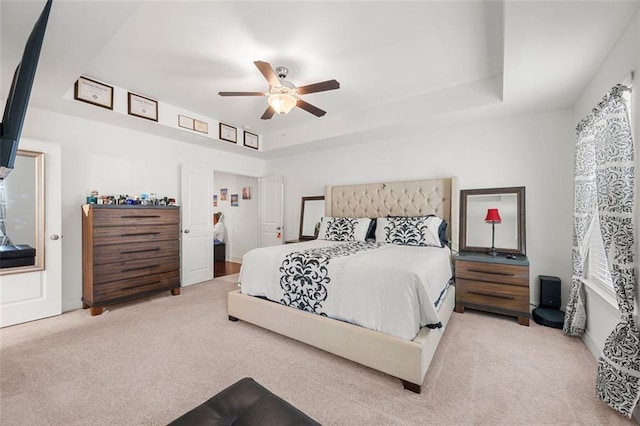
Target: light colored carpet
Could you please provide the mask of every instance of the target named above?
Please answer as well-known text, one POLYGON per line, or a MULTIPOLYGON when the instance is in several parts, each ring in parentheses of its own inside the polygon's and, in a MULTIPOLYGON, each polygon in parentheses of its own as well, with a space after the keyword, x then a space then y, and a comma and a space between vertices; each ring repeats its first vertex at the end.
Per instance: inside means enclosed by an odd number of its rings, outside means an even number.
POLYGON ((236 274, 182 289, 182 295, 175 297, 165 294, 137 302, 113 306, 101 316, 91 317, 86 309, 0 330, 0 423, 8 425, 149 425, 166 424, 241 378, 249 376, 325 425, 465 424, 493 425, 568 424, 632 424, 597 399, 594 392, 596 362, 580 339, 566 337, 558 330, 533 324, 529 327, 519 326, 514 319, 469 311, 452 317, 419 395, 404 390, 399 380, 243 322, 228 322, 226 310, 226 293, 235 287, 236 274))

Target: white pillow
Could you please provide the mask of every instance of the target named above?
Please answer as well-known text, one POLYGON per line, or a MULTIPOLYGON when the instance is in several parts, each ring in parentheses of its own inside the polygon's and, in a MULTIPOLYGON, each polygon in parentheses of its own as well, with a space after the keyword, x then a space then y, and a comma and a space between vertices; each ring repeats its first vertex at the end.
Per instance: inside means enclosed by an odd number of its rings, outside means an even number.
POLYGON ((318 235, 318 239, 334 241, 365 241, 371 220, 370 218, 352 218, 330 217, 323 217, 321 221, 318 235))
POLYGON ((440 227, 444 222, 440 217, 429 215, 431 216, 403 217, 396 217, 378 218, 376 226, 376 241, 402 245, 421 246, 444 247, 440 237, 440 227))

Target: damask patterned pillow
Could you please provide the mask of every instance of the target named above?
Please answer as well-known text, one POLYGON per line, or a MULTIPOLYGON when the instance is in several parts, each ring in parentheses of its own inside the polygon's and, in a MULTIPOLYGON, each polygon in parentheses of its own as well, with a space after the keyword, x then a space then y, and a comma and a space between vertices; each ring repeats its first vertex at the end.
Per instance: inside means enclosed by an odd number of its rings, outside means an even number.
POLYGON ((443 247, 447 244, 446 235, 446 222, 442 219, 433 215, 428 216, 406 217, 390 217, 377 219, 376 234, 376 241, 401 245, 422 246, 443 247))
POLYGON ((321 221, 318 235, 318 239, 321 239, 333 241, 365 241, 371 220, 368 218, 349 218, 327 217, 323 217, 321 221))

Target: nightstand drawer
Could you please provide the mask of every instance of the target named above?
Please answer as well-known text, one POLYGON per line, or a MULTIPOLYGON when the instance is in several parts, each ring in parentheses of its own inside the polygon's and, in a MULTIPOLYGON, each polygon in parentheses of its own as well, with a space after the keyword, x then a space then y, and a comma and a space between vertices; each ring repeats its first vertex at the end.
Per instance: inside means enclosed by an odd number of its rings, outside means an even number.
MULTIPOLYGON (((526 287, 529 287, 529 268, 525 266, 498 264, 457 260, 455 264, 457 278, 481 281, 492 283, 500 283, 526 287)), ((528 288, 525 290, 528 292, 528 288)))
POLYGON ((528 287, 501 284, 489 282, 462 279, 458 278, 456 281, 456 303, 461 303, 466 305, 489 306, 515 312, 523 312, 528 313, 529 295, 529 291, 528 287))

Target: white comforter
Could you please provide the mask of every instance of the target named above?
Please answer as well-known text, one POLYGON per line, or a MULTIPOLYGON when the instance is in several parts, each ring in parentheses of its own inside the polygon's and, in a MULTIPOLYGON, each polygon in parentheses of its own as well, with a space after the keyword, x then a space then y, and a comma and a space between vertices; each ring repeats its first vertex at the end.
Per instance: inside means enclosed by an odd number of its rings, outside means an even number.
POLYGON ((443 298, 452 274, 450 258, 451 254, 449 248, 404 246, 382 243, 314 241, 255 249, 244 255, 239 278, 242 294, 265 297, 270 300, 393 335, 411 341, 423 326, 437 327, 440 321, 436 305, 443 298))

